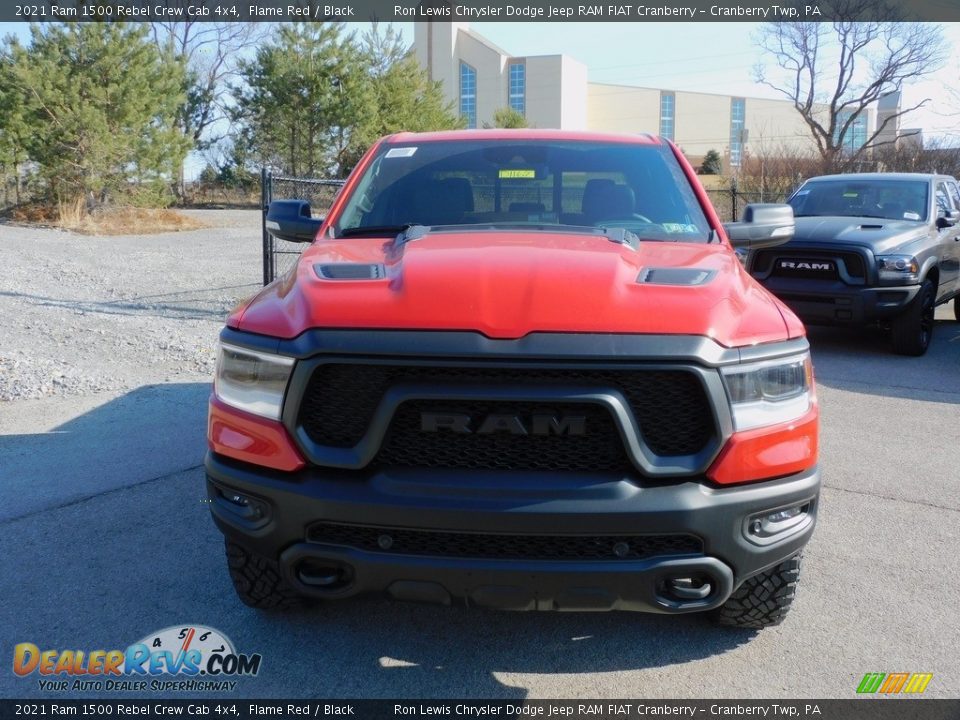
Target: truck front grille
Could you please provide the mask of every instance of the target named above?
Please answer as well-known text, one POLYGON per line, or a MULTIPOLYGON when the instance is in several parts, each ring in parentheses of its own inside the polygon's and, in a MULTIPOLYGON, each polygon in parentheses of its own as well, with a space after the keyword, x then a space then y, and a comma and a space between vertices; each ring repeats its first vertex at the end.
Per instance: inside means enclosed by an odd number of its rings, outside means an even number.
POLYGON ((316 523, 309 528, 306 539, 310 542, 343 546, 365 551, 440 557, 549 560, 634 560, 666 555, 687 555, 704 553, 701 538, 686 534, 614 535, 516 535, 415 530, 385 527, 324 523, 316 523))
MULTIPOLYGON (((696 374, 683 370, 509 367, 433 365, 428 366, 338 362, 318 365, 306 387, 297 421, 311 441, 321 446, 351 448, 362 440, 386 391, 398 383, 459 386, 532 387, 547 385, 619 390, 625 397, 641 429, 642 440, 655 456, 695 455, 717 436, 707 392, 696 374)), ((441 401, 408 401, 401 404, 394 416, 377 459, 380 464, 422 467, 466 467, 479 469, 620 470, 631 467, 613 419, 605 407, 586 404, 481 403, 452 399, 441 401), (552 435, 531 436, 502 433, 488 435, 422 432, 419 413, 440 411, 477 416, 501 412, 527 417, 537 413, 586 415, 586 431, 582 436, 552 435)))
POLYGON ((836 270, 828 272, 809 270, 795 270, 786 271, 779 267, 776 261, 780 259, 801 260, 819 260, 828 259, 833 262, 836 268, 844 267, 847 274, 852 280, 861 281, 865 279, 865 265, 863 257, 858 252, 840 251, 825 248, 820 250, 812 248, 794 249, 786 246, 782 248, 757 250, 752 263, 752 271, 764 275, 780 276, 799 279, 839 279, 840 275, 836 270))
POLYGON ((579 403, 543 405, 531 403, 502 402, 498 403, 409 401, 401 404, 394 416, 387 436, 377 456, 377 462, 384 466, 440 468, 605 471, 629 472, 632 467, 611 416, 605 407, 579 403), (452 413, 468 415, 475 419, 495 415, 517 418, 521 424, 533 415, 583 418, 584 435, 550 434, 540 435, 499 432, 488 434, 441 432, 425 433, 421 426, 421 412, 452 413))

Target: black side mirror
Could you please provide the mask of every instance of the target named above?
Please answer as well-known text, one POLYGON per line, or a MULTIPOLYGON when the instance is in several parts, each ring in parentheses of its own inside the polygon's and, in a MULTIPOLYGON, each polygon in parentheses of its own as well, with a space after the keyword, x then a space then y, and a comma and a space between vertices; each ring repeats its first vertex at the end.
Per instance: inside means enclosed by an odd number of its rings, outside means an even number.
POLYGON ((936 223, 938 229, 944 229, 956 225, 960 220, 960 211, 954 210, 949 210, 943 215, 938 216, 936 223))
POLYGON ((312 217, 309 202, 302 200, 276 200, 269 203, 266 219, 266 227, 269 233, 279 239, 291 242, 313 242, 324 219, 312 217))
POLYGON ((728 223, 724 224, 724 228, 733 247, 749 249, 778 246, 787 242, 794 236, 795 224, 793 209, 789 204, 758 204, 747 204, 740 222, 728 223))

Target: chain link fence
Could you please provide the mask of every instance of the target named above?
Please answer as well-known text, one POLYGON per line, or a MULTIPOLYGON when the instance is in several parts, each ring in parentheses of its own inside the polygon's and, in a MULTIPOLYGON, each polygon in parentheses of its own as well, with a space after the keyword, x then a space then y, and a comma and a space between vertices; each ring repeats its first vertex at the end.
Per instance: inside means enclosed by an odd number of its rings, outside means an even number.
POLYGON ((306 243, 293 243, 276 238, 266 230, 266 216, 269 203, 274 199, 297 199, 309 202, 314 217, 323 216, 331 206, 344 181, 336 179, 293 178, 273 175, 264 169, 261 174, 262 235, 263 241, 263 285, 268 284, 291 269, 307 245, 306 243))
POLYGON ((739 220, 747 204, 756 203, 784 203, 788 194, 780 192, 746 192, 733 188, 720 188, 706 190, 721 221, 726 222, 734 222, 739 220))

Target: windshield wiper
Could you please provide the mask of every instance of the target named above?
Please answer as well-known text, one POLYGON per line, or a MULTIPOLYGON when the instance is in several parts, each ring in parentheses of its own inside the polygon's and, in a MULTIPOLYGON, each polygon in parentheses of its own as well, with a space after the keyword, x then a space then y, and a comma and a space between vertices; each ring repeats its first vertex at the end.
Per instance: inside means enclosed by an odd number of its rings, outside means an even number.
POLYGON ((370 237, 396 235, 407 232, 414 227, 428 229, 423 226, 413 223, 403 223, 405 224, 374 226, 359 226, 342 229, 337 237, 361 237, 366 236, 370 237))

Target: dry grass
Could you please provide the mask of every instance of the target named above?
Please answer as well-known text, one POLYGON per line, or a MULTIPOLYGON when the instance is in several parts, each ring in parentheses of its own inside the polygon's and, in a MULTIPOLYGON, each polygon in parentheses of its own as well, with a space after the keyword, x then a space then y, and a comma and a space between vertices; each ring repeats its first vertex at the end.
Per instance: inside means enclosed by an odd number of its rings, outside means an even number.
POLYGON ((83 201, 71 203, 61 203, 56 207, 38 204, 21 205, 10 212, 9 217, 13 222, 56 227, 87 235, 130 235, 185 231, 207 227, 204 223, 170 209, 154 209, 131 207, 105 207, 87 213, 83 201))

